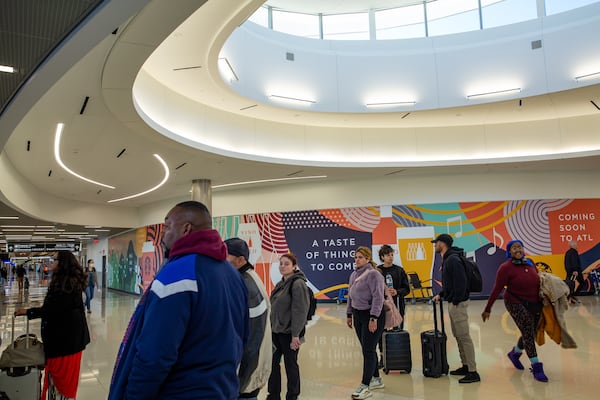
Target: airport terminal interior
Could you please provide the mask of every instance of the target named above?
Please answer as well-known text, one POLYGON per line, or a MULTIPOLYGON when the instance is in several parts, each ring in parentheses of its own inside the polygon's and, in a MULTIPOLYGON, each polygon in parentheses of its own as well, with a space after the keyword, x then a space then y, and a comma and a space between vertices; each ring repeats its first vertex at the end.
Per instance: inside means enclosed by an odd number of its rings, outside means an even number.
MULTIPOLYGON (((356 335, 345 324, 346 304, 339 302, 339 289, 346 289, 358 244, 377 250, 383 243, 393 246, 395 262, 440 290, 441 262, 429 240, 447 232, 484 273, 484 290, 469 305, 470 333, 474 342, 481 383, 459 384, 455 376, 423 377, 420 333, 433 327, 432 305, 424 298, 407 302, 405 326, 411 337, 412 371, 382 375, 385 388, 373 390, 373 399, 595 399, 600 370, 600 299, 596 272, 600 272, 600 20, 599 0, 169 0, 0 0, 0 259, 10 273, 0 286, 0 351, 9 346, 14 309, 41 305, 49 282, 42 269, 57 248, 72 250, 83 265, 94 260, 100 285, 86 317, 92 338, 83 355, 77 399, 106 399, 118 348, 137 301, 167 260, 161 241, 165 216, 175 204, 190 199, 204 202, 211 211, 214 227, 224 239, 238 235, 250 244, 250 258, 269 293, 280 278, 279 255, 294 251, 320 303, 300 350, 301 400, 348 399, 361 380, 362 354, 356 335), (536 382, 529 371, 515 370, 506 356, 519 334, 501 299, 496 301, 489 322, 480 317, 509 239, 522 239, 537 268, 565 279, 564 255, 573 241, 578 242, 586 283, 564 316, 578 348, 565 349, 548 339, 538 352, 550 382, 536 382), (28 290, 18 290, 12 268, 22 263, 30 267, 28 290)), ((459 367, 458 350, 445 313, 450 369, 459 367)), ((26 332, 23 318, 15 319, 15 335, 26 332)), ((40 320, 31 321, 31 331, 40 336, 40 320)))

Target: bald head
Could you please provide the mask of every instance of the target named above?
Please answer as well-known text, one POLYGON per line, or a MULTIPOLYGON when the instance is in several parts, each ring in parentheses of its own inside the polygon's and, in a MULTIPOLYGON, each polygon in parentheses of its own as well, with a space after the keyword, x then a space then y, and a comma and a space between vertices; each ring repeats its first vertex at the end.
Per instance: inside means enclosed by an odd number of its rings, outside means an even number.
POLYGON ((576 241, 572 240, 571 239, 568 244, 570 248, 577 249, 578 247, 578 245, 576 241))
POLYGON ((205 205, 196 201, 187 201, 178 204, 170 210, 165 218, 164 227, 164 233, 162 241, 168 249, 171 249, 174 243, 180 238, 194 231, 207 230, 212 228, 212 219, 210 213, 205 205))

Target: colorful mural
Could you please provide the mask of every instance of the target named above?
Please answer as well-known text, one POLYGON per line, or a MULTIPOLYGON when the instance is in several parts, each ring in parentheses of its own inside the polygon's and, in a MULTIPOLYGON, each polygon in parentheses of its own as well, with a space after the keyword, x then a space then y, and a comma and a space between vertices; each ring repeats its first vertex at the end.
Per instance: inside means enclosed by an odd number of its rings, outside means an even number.
POLYGON ((338 289, 345 286, 354 267, 353 258, 355 249, 361 245, 371 246, 375 255, 382 244, 390 244, 396 251, 395 262, 404 267, 407 272, 416 272, 422 280, 431 279, 434 287, 439 287, 441 279, 441 259, 434 251, 430 240, 440 233, 450 233, 455 239, 455 245, 464 249, 468 257, 476 261, 483 275, 484 287, 479 296, 487 298, 492 288, 497 268, 506 259, 504 245, 514 238, 520 238, 525 244, 527 253, 533 260, 559 276, 565 278, 563 259, 570 240, 577 240, 584 268, 600 258, 600 199, 563 200, 521 200, 433 204, 381 206, 244 215, 215 218, 214 225, 225 238, 238 236, 249 242, 251 249, 251 261, 270 291, 281 277, 278 268, 278 256, 289 251, 298 255, 299 264, 307 276, 314 291, 324 298, 336 298, 338 289))
MULTIPOLYGON (((565 278, 563 259, 570 240, 577 240, 583 267, 600 265, 600 199, 518 200, 431 204, 418 204, 313 210, 219 217, 213 219, 213 225, 225 239, 237 236, 247 241, 251 249, 250 261, 270 292, 280 278, 278 261, 281 254, 292 252, 296 254, 314 292, 323 299, 336 297, 340 288, 345 287, 354 268, 354 250, 361 245, 372 247, 375 257, 381 245, 389 244, 396 250, 395 262, 404 267, 407 272, 416 272, 422 280, 431 279, 435 289, 439 288, 441 277, 441 260, 430 241, 439 233, 449 233, 455 238, 455 245, 464 249, 468 257, 476 261, 482 273, 484 283, 483 290, 477 297, 487 297, 492 289, 497 268, 505 259, 505 244, 516 237, 524 242, 527 254, 544 269, 565 278)), ((148 286, 163 262, 164 249, 160 242, 162 225, 151 225, 109 240, 109 287, 135 293, 148 286)), ((588 280, 585 287, 592 289, 594 285, 588 280)))

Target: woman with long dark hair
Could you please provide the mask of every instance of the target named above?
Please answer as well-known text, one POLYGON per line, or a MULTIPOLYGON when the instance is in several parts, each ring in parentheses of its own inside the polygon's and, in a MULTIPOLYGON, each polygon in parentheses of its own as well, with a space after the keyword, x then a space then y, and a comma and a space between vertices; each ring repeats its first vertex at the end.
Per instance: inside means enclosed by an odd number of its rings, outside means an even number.
POLYGON ((531 371, 535 379, 542 382, 549 381, 543 370, 543 365, 538 359, 535 341, 536 330, 540 317, 542 306, 540 295, 540 279, 535 266, 531 260, 525 257, 523 241, 518 240, 511 240, 507 245, 507 260, 501 264, 497 272, 495 283, 482 316, 484 322, 489 319, 492 306, 500 293, 505 287, 504 298, 505 307, 517 326, 521 334, 516 345, 507 355, 516 369, 525 370, 520 360, 521 356, 524 350, 531 361, 531 371))
POLYGON ((48 389, 55 399, 75 399, 77 392, 82 352, 90 340, 88 328, 85 316, 82 294, 87 286, 87 278, 81 266, 74 255, 68 251, 59 251, 54 254, 51 266, 52 276, 42 307, 15 310, 15 315, 27 315, 28 319, 41 318, 41 333, 46 359, 46 370, 42 398, 44 398, 48 389))

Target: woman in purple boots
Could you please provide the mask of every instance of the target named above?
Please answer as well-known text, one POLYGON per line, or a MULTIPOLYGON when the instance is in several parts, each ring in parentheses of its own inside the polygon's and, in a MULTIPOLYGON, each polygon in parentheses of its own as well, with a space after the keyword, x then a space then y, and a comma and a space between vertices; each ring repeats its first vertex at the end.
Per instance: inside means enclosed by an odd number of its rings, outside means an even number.
POLYGON ((495 283, 482 316, 484 322, 489 319, 492 306, 503 288, 507 287, 503 295, 506 308, 520 331, 521 335, 516 346, 508 353, 508 357, 516 369, 523 370, 525 366, 519 361, 524 349, 531 362, 531 371, 535 379, 542 382, 548 382, 548 377, 544 374, 543 365, 538 358, 535 343, 536 330, 541 313, 542 305, 540 295, 540 280, 535 266, 532 261, 526 258, 523 243, 519 240, 511 240, 507 246, 507 260, 501 264, 497 272, 495 283))

